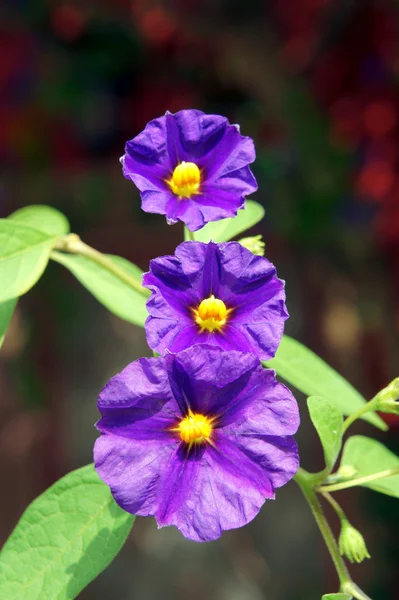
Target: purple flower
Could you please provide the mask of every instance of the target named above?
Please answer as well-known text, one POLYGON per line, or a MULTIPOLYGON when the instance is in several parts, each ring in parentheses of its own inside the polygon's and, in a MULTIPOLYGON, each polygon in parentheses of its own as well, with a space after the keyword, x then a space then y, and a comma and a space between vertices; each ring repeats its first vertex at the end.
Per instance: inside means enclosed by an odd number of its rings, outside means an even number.
POLYGON ((188 538, 197 541, 206 541, 218 538, 223 531, 243 526, 255 517, 266 500, 274 498, 276 489, 288 482, 298 470, 298 456, 296 443, 292 435, 298 430, 299 420, 297 404, 290 391, 276 380, 274 371, 263 369, 254 355, 235 351, 227 352, 215 347, 198 346, 175 355, 148 359, 144 357, 132 363, 108 382, 99 397, 98 406, 102 416, 97 426, 102 434, 96 442, 94 452, 95 467, 103 481, 108 484, 117 503, 126 511, 141 516, 154 515, 159 527, 174 525, 188 538))
POLYGON ((238 350, 252 352, 264 360, 273 357, 281 340, 285 320, 288 316, 285 305, 284 283, 277 278, 275 267, 264 257, 256 256, 237 242, 219 243, 185 242, 178 246, 174 256, 164 256, 151 261, 150 272, 143 276, 143 285, 151 290, 152 294, 146 303, 149 314, 145 325, 148 343, 152 349, 162 354, 167 350, 177 352, 193 345, 205 343, 219 346, 226 350, 238 350))
POLYGON ((257 183, 248 165, 255 160, 254 144, 251 138, 240 135, 238 126, 229 124, 227 118, 217 115, 207 115, 198 110, 183 110, 173 114, 168 112, 163 116, 148 123, 144 130, 126 144, 125 153, 121 160, 125 177, 132 180, 141 192, 142 208, 145 212, 165 214, 169 225, 182 220, 192 232, 204 226, 207 222, 235 216, 238 210, 244 207, 246 196, 257 190, 257 183))

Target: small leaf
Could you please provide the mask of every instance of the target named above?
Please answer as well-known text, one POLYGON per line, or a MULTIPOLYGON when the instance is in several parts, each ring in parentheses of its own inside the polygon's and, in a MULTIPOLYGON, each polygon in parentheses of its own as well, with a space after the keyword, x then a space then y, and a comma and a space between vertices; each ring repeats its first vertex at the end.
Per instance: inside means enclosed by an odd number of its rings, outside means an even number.
POLYGON ((56 241, 57 236, 44 233, 10 219, 0 219, 0 302, 17 297, 25 293, 35 284, 42 274, 48 262, 50 252, 56 241))
POLYGON ((0 304, 0 349, 2 345, 5 337, 5 335, 7 330, 17 302, 17 298, 13 298, 0 304))
POLYGON ((68 234, 70 231, 70 226, 66 217, 59 211, 53 207, 42 205, 29 205, 31 206, 24 207, 11 214, 8 218, 23 225, 28 226, 47 234, 51 235, 62 236, 68 234))
POLYGON ((327 471, 331 471, 338 457, 342 445, 343 427, 343 422, 342 413, 336 407, 332 401, 323 397, 313 396, 307 399, 310 416, 313 424, 318 434, 323 447, 327 471))
POLYGON ((344 593, 332 593, 330 594, 326 594, 322 596, 322 600, 351 600, 352 598, 353 597, 349 595, 344 593))
MULTIPOLYGON (((399 468, 399 457, 392 452, 379 442, 371 438, 357 435, 349 438, 344 447, 340 468, 351 466, 357 471, 353 479, 354 481, 361 478, 383 472, 387 470, 399 468)), ((359 484, 382 493, 399 498, 399 474, 385 478, 379 479, 359 484)))
POLYGON ((10 600, 73 600, 89 582, 93 580, 112 561, 123 545, 134 521, 134 517, 120 509, 113 499, 109 489, 99 478, 91 464, 70 473, 58 481, 34 501, 24 513, 0 554, 0 598, 10 600))
MULTIPOLYGON (((314 353, 296 340, 284 335, 274 359, 266 362, 267 367, 275 369, 279 376, 308 396, 322 396, 331 400, 338 409, 345 415, 351 415, 364 405, 366 401, 360 393, 345 379, 314 353)), ((377 414, 370 412, 361 417, 385 431, 387 427, 377 414)))
MULTIPOLYGON (((111 312, 124 320, 142 327, 148 315, 145 304, 147 297, 134 289, 108 270, 89 259, 81 256, 65 254, 58 252, 52 252, 51 258, 66 267, 78 280, 84 286, 111 312)), ((106 255, 141 284, 142 272, 138 267, 122 257, 106 255)))
POLYGON ((194 240, 208 243, 211 239, 215 242, 224 242, 229 240, 257 224, 263 217, 265 213, 264 208, 256 202, 251 200, 247 200, 245 209, 239 210, 237 216, 233 218, 228 218, 209 223, 201 229, 194 233, 194 240))

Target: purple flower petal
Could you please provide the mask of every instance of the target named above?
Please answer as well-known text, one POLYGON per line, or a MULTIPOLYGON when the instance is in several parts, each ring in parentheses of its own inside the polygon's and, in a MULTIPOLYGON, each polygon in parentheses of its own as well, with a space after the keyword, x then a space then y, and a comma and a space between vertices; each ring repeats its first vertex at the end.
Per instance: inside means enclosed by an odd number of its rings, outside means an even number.
POLYGON ((201 542, 217 539, 223 531, 243 526, 253 519, 258 513, 266 498, 274 497, 273 487, 267 475, 259 465, 249 459, 230 442, 220 439, 217 448, 207 447, 203 453, 173 465, 174 471, 168 470, 168 476, 164 478, 165 487, 161 490, 164 502, 155 514, 159 526, 174 525, 189 539, 201 542))
POLYGON ((221 244, 194 242, 186 242, 178 245, 174 256, 162 257, 151 261, 149 273, 144 276, 143 284, 153 292, 147 303, 149 316, 146 322, 147 341, 153 350, 163 354, 166 350, 177 352, 196 344, 216 345, 226 350, 239 350, 253 352, 262 359, 267 360, 273 357, 280 342, 288 315, 285 305, 284 283, 277 278, 275 267, 264 257, 256 256, 235 241, 221 244), (211 331, 201 328, 195 320, 195 311, 204 299, 208 299, 212 295, 223 301, 229 312, 226 323, 219 330, 211 331))
POLYGON ((117 503, 124 509, 134 514, 155 516, 159 526, 174 525, 188 538, 197 541, 206 541, 218 538, 224 530, 240 527, 254 518, 267 498, 274 498, 275 490, 292 478, 298 467, 297 446, 290 434, 295 432, 298 425, 298 409, 290 391, 275 380, 274 371, 264 371, 254 354, 238 352, 225 352, 218 348, 206 346, 196 346, 176 355, 136 361, 109 382, 102 392, 98 404, 102 417, 98 425, 102 435, 96 442, 94 452, 95 466, 101 478, 108 484, 117 503), (189 445, 187 437, 179 435, 179 423, 199 414, 211 423, 210 437, 196 439, 189 445))
POLYGON ((163 439, 171 434, 167 430, 176 423, 181 416, 179 408, 169 386, 169 380, 164 365, 154 358, 142 358, 128 365, 124 370, 109 381, 100 394, 98 404, 102 417, 96 426, 102 433, 112 433, 117 430, 118 435, 136 439, 156 438, 163 439))
POLYGON ((291 480, 299 468, 299 458, 297 445, 294 439, 290 436, 260 436, 243 436, 235 437, 232 442, 236 443, 238 448, 251 460, 259 464, 268 475, 268 477, 274 489, 281 487, 291 480))
POLYGON ((125 177, 133 181, 141 193, 143 210, 166 215, 168 223, 175 223, 179 220, 184 221, 191 231, 196 231, 208 222, 236 215, 238 209, 244 206, 246 196, 257 190, 257 183, 248 165, 255 160, 255 152, 252 139, 241 135, 237 126, 230 125, 225 117, 214 115, 207 115, 198 110, 184 110, 174 114, 168 113, 164 116, 149 122, 142 132, 126 144, 125 153, 121 160, 125 177), (175 168, 183 162, 194 163, 201 170, 200 190, 189 197, 180 197, 174 194, 167 182, 171 179, 175 168))
POLYGON ((117 503, 125 510, 130 513, 144 516, 153 515, 159 506, 158 488, 160 478, 173 460, 178 447, 174 439, 168 444, 163 440, 137 440, 116 435, 103 435, 95 441, 94 456, 95 467, 101 479, 108 484, 117 503))
POLYGON ((194 412, 199 412, 209 415, 221 414, 225 412, 230 402, 236 403, 237 394, 247 383, 249 377, 254 370, 258 368, 262 370, 259 361, 255 355, 248 353, 234 351, 230 352, 222 352, 218 347, 200 346, 195 346, 176 355, 166 355, 165 360, 168 368, 171 390, 183 413, 189 408, 194 412))

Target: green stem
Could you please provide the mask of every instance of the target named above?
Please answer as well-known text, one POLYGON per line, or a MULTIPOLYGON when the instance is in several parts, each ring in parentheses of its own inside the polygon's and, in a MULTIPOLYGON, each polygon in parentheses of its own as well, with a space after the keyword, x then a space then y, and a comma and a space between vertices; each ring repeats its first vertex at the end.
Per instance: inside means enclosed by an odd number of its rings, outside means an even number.
POLYGON ((343 425, 343 433, 345 433, 349 427, 355 421, 364 414, 371 411, 375 410, 376 399, 374 398, 368 402, 364 405, 357 411, 353 414, 347 417, 344 422, 343 425))
POLYGON ((195 239, 194 232, 191 231, 187 228, 188 237, 190 241, 195 241, 195 239))
POLYGON ((300 468, 294 478, 301 490, 304 496, 307 501, 325 542, 330 554, 337 572, 342 590, 345 590, 351 581, 350 576, 344 561, 339 552, 338 546, 334 536, 323 512, 321 505, 313 488, 314 477, 304 469, 300 468))
POLYGON ((320 486, 317 491, 322 493, 327 492, 333 492, 360 485, 370 482, 394 476, 399 475, 399 467, 397 468, 389 469, 381 472, 343 482, 324 486, 320 486))
POLYGON ((78 235, 74 234, 70 234, 57 241, 54 250, 57 250, 86 257, 104 268, 141 294, 147 296, 148 292, 138 281, 115 263, 110 258, 81 241, 78 235))
POLYGON ((345 587, 344 591, 358 600, 372 600, 369 596, 362 591, 355 583, 351 581, 345 587))
POLYGON ((345 520, 347 521, 347 518, 343 510, 336 500, 327 492, 322 492, 323 497, 328 501, 335 511, 341 522, 345 520))

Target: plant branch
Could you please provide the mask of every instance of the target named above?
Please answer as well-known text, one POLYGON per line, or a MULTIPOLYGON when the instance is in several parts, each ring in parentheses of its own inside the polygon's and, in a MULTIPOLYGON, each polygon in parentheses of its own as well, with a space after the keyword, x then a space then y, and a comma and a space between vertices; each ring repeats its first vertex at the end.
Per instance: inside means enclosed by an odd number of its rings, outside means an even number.
POLYGON ((326 544, 338 575, 341 587, 344 590, 351 581, 350 576, 344 561, 339 552, 338 546, 334 536, 323 512, 321 505, 313 488, 314 477, 304 469, 300 468, 294 478, 308 503, 314 517, 326 544))
POLYGON ((343 433, 345 433, 349 427, 355 421, 364 414, 371 411, 375 410, 376 401, 374 397, 373 399, 368 402, 364 405, 357 411, 353 414, 347 417, 344 422, 343 425, 343 433))
POLYGON ((328 501, 335 511, 341 522, 344 520, 347 520, 346 516, 343 510, 336 500, 327 492, 321 492, 324 498, 328 501))
POLYGON ((70 234, 57 241, 53 249, 69 253, 83 256, 96 263, 110 272, 139 293, 147 296, 148 292, 139 282, 139 281, 122 268, 120 267, 107 256, 82 242, 78 235, 74 234, 70 234))
POLYGON ((332 492, 337 491, 356 486, 366 483, 394 476, 399 475, 399 468, 395 468, 386 470, 377 473, 343 482, 324 486, 321 486, 316 490, 322 493, 327 492, 332 492))
POLYGON ((369 596, 362 591, 355 583, 351 581, 345 587, 344 591, 349 594, 351 595, 358 600, 372 600, 369 596))

